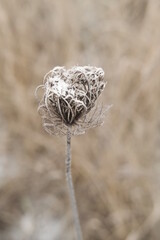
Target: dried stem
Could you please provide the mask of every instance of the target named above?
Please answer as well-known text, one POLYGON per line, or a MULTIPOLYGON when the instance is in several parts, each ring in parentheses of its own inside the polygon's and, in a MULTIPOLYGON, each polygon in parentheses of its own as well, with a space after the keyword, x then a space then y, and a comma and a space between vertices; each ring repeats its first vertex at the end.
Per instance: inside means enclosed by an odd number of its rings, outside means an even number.
POLYGON ((71 168, 71 133, 69 128, 68 127, 67 136, 67 153, 65 165, 66 165, 66 176, 69 192, 70 198, 73 214, 75 226, 77 236, 77 240, 83 240, 81 228, 80 224, 78 211, 77 206, 75 195, 73 183, 72 179, 71 168))

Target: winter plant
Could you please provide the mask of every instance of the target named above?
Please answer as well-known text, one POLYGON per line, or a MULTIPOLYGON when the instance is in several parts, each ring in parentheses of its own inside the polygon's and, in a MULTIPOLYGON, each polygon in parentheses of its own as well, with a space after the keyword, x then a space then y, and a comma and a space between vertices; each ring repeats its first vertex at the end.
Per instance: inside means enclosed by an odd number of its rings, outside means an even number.
POLYGON ((77 240, 83 240, 82 234, 74 190, 71 171, 71 136, 85 133, 87 129, 101 125, 103 122, 104 112, 107 110, 104 108, 99 106, 96 102, 99 96, 104 89, 106 83, 104 80, 104 71, 100 68, 89 66, 76 66, 67 70, 63 67, 55 67, 45 75, 43 85, 41 85, 36 89, 43 88, 43 96, 39 104, 38 110, 41 116, 43 121, 43 125, 46 131, 52 135, 65 135, 67 142, 67 151, 65 164, 66 166, 66 176, 69 192, 75 225, 76 232, 77 236, 77 240))

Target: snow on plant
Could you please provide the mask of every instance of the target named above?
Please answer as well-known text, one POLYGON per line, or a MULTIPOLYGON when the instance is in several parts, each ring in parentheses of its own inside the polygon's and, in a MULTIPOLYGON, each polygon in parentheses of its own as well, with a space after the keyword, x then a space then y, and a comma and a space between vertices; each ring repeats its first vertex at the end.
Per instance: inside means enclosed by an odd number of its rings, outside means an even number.
POLYGON ((39 106, 39 112, 42 117, 45 130, 51 134, 56 135, 66 135, 67 133, 68 127, 70 127, 70 131, 72 135, 82 134, 88 129, 95 126, 100 125, 103 121, 103 113, 102 108, 95 106, 95 102, 103 90, 105 86, 106 82, 104 80, 104 71, 100 68, 88 66, 80 67, 82 66, 76 66, 68 70, 63 67, 56 67, 44 76, 44 84, 40 86, 44 89, 44 94, 39 106))

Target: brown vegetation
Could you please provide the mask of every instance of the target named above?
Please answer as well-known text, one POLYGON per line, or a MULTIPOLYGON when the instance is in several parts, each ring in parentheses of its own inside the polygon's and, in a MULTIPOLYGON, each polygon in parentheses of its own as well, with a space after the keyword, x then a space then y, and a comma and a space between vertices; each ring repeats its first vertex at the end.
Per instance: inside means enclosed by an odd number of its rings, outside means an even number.
POLYGON ((41 125, 41 120, 37 113, 37 105, 34 95, 35 87, 41 83, 44 75, 55 66, 90 65, 101 67, 105 70, 108 83, 103 94, 104 103, 113 105, 103 126, 89 131, 87 134, 73 138, 72 146, 73 158, 73 174, 82 227, 85 240, 159 240, 160 210, 160 202, 159 177, 160 167, 159 163, 160 155, 159 147, 160 143, 160 113, 159 109, 160 97, 160 5, 159 0, 117 0, 81 1, 63 0, 59 1, 45 0, 36 1, 14 0, 0 0, 0 133, 0 240, 7 240, 53 240, 74 239, 72 217, 66 187, 64 169, 64 148, 65 138, 47 136, 41 125))

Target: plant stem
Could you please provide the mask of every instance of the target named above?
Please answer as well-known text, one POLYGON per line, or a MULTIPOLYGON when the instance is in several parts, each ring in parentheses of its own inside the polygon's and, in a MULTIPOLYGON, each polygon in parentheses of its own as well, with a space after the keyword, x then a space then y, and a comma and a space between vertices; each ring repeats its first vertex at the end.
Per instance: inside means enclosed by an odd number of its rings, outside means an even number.
POLYGON ((65 163, 66 167, 66 176, 69 192, 70 199, 73 213, 74 220, 76 233, 77 235, 77 240, 83 240, 81 228, 80 224, 78 211, 77 206, 75 195, 73 183, 72 179, 71 166, 71 135, 70 130, 68 127, 67 136, 67 154, 65 163))

